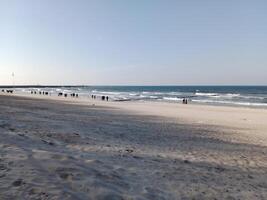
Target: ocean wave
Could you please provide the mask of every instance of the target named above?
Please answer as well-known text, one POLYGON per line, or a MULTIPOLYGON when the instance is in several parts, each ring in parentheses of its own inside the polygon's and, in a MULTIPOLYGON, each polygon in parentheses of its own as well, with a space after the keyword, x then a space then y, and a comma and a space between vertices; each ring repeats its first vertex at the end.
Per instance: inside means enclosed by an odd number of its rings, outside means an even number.
POLYGON ((194 100, 193 98, 192 102, 202 103, 221 104, 229 104, 233 105, 248 106, 259 106, 266 107, 267 105, 267 103, 261 103, 249 102, 245 102, 229 101, 223 101, 211 100, 205 99, 207 100, 194 100))
POLYGON ((196 92, 195 95, 198 96, 206 97, 219 98, 233 98, 240 97, 240 94, 236 93, 206 93, 196 92))
POLYGON ((140 94, 134 93, 129 93, 130 96, 138 96, 140 94))
POLYGON ((206 93, 200 92, 196 92, 195 95, 198 96, 218 96, 221 94, 215 93, 206 93))
POLYGON ((211 97, 222 98, 229 99, 236 98, 240 97, 240 94, 236 94, 228 93, 226 94, 219 94, 215 96, 211 96, 211 97))
POLYGON ((156 96, 149 96, 149 98, 154 99, 158 99, 160 97, 156 96))
POLYGON ((172 101, 182 101, 182 98, 174 97, 163 97, 163 100, 172 101))
POLYGON ((166 94, 171 95, 173 96, 174 95, 177 95, 175 96, 183 94, 185 93, 177 92, 170 92, 166 94))
POLYGON ((118 95, 123 94, 121 92, 117 92, 103 91, 92 91, 92 93, 100 94, 113 95, 118 95))
POLYGON ((226 94, 225 95, 225 96, 230 97, 239 97, 241 95, 237 93, 228 93, 226 94))
POLYGON ((166 93, 160 92, 154 92, 144 91, 140 93, 147 95, 145 94, 156 95, 163 95, 166 93))
POLYGON ((267 98, 267 97, 262 96, 258 96, 246 95, 241 95, 240 98, 249 99, 256 99, 263 100, 267 98))

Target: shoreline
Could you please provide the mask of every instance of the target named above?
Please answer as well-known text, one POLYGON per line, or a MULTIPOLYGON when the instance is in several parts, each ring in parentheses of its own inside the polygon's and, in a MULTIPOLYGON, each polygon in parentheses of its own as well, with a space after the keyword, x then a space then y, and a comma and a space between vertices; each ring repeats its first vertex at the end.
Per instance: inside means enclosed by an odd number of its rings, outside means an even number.
POLYGON ((39 92, 41 90, 52 93, 52 95, 57 95, 58 92, 68 93, 77 92, 84 97, 90 94, 99 96, 104 95, 110 96, 112 100, 125 101, 147 101, 151 102, 155 101, 157 102, 180 103, 185 98, 189 100, 191 104, 234 107, 249 107, 263 109, 261 108, 267 109, 266 99, 267 86, 165 86, 167 87, 161 86, 79 86, 73 87, 69 86, 61 87, 54 86, 48 87, 43 86, 35 88, 28 87, 18 88, 14 88, 15 91, 19 93, 28 93, 31 91, 35 91, 39 92))
MULTIPOLYGON (((185 123, 194 123, 208 125, 216 125, 230 127, 234 128, 251 129, 267 136, 266 129, 267 131, 267 109, 247 107, 218 106, 216 105, 188 104, 186 105, 178 103, 161 102, 146 102, 148 101, 140 102, 132 101, 122 102, 94 100, 90 98, 78 98, 50 96, 39 95, 23 94, 13 94, 9 96, 13 96, 24 97, 28 98, 49 100, 62 102, 63 103, 67 103, 81 105, 93 105, 115 108, 122 110, 125 112, 131 112, 135 114, 142 115, 151 115, 155 116, 171 118, 175 120, 179 120, 185 123)), ((0 94, 5 96, 6 94, 0 94)))

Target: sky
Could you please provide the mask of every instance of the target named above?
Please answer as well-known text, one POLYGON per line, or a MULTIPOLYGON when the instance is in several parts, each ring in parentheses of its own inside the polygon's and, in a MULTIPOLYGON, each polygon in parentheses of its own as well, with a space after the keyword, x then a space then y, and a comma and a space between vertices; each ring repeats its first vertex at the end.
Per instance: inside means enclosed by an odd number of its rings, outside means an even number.
POLYGON ((130 0, 0 0, 0 85, 10 85, 14 82, 18 85, 28 84, 51 85, 267 85, 267 0, 261 0, 130 0), (12 80, 12 72, 15 76, 12 80))

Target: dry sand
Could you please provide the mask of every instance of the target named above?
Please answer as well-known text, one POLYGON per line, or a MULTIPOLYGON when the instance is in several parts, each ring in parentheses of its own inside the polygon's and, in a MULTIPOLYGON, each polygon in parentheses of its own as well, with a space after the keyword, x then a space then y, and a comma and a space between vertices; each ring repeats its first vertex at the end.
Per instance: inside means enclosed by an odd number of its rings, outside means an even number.
POLYGON ((0 199, 105 199, 109 200, 122 199, 149 199, 153 200, 162 199, 267 199, 267 110, 261 109, 222 107, 194 105, 182 105, 163 103, 104 102, 83 100, 54 100, 59 98, 50 97, 46 99, 0 95, 0 199))

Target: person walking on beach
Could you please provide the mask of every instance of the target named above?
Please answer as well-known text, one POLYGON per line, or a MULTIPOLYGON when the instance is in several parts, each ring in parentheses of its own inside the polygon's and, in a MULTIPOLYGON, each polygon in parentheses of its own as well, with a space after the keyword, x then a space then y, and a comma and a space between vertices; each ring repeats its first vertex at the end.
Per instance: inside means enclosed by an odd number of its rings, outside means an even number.
POLYGON ((183 98, 182 103, 184 104, 188 104, 188 99, 187 98, 183 98))

